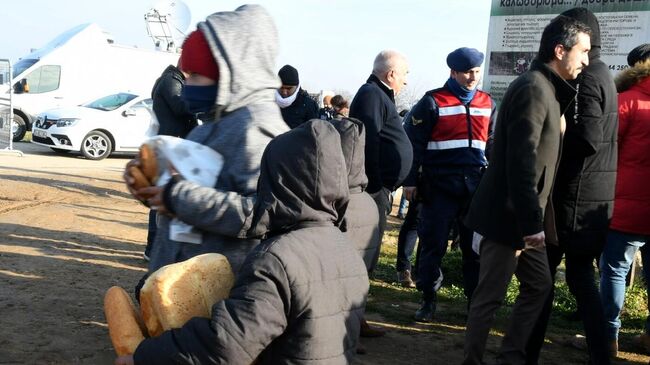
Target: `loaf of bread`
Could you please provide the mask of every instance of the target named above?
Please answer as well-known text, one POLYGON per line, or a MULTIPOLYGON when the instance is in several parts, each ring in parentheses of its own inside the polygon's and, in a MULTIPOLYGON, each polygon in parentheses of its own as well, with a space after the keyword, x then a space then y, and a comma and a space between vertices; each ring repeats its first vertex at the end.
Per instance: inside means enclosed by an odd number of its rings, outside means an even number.
POLYGON ((143 143, 140 148, 139 154, 142 172, 147 179, 150 183, 150 185, 155 185, 159 177, 159 173, 157 157, 152 147, 146 143, 143 143))
POLYGON ((194 317, 201 317, 210 318, 213 304, 227 297, 234 283, 234 275, 231 267, 226 257, 215 253, 209 253, 194 257, 186 261, 165 266, 153 273, 146 281, 140 293, 140 302, 143 319, 149 335, 153 337, 160 335, 163 331, 183 326, 187 321, 194 317))
POLYGON ((146 177, 140 169, 136 166, 129 166, 128 168, 129 174, 133 177, 134 181, 133 187, 137 190, 143 188, 147 187, 152 186, 148 179, 146 177))
POLYGON ((109 329, 109 333, 114 349, 118 356, 133 354, 138 346, 144 339, 144 332, 145 330, 143 322, 131 299, 124 289, 117 286, 113 286, 107 290, 104 299, 104 310, 109 329))

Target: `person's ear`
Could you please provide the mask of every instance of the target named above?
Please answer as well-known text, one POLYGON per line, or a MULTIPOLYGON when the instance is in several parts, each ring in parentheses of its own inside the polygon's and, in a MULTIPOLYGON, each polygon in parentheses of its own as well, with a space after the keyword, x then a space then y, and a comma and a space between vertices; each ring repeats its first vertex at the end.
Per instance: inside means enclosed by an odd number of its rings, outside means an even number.
POLYGON ((557 44, 554 49, 554 53, 556 58, 559 60, 563 60, 564 57, 566 53, 566 50, 563 45, 559 44, 557 44))

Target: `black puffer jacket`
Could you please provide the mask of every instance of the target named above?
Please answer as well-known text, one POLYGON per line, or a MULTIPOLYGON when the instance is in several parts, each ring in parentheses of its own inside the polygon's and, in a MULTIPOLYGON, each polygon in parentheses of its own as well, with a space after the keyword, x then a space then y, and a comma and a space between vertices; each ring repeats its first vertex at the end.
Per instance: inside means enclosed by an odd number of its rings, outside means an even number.
POLYGON ((363 123, 357 119, 349 118, 343 118, 330 121, 341 134, 341 143, 347 168, 350 199, 341 227, 356 248, 363 259, 367 269, 371 267, 376 252, 379 248, 381 237, 379 233, 379 217, 375 202, 365 190, 368 183, 368 179, 365 173, 365 132, 363 123))
POLYGON ((567 251, 592 255, 599 255, 603 248, 610 220, 612 216, 616 181, 618 116, 616 87, 607 65, 600 60, 600 47, 593 47, 589 54, 590 62, 575 81, 579 84, 577 102, 570 106, 565 114, 567 129, 564 138, 562 155, 557 173, 553 198, 559 242, 567 251))
POLYGON ((368 279, 364 265, 351 244, 337 226, 348 204, 348 186, 344 158, 341 152, 340 137, 335 128, 327 121, 315 120, 277 137, 269 144, 262 159, 257 201, 251 231, 252 235, 266 234, 267 238, 249 254, 241 268, 229 298, 213 305, 212 319, 194 318, 182 327, 141 343, 135 354, 135 364, 250 364, 257 358, 257 364, 349 364, 355 352, 362 314, 368 289, 368 279))
POLYGON ((292 129, 309 120, 319 118, 319 109, 318 105, 309 95, 304 89, 300 89, 295 101, 292 104, 285 108, 280 109, 284 120, 287 124, 292 129))
POLYGON ((152 90, 153 109, 159 123, 159 129, 158 134, 185 138, 188 133, 197 125, 197 121, 187 109, 185 102, 181 98, 181 93, 184 83, 185 77, 177 67, 169 65, 155 83, 152 90))

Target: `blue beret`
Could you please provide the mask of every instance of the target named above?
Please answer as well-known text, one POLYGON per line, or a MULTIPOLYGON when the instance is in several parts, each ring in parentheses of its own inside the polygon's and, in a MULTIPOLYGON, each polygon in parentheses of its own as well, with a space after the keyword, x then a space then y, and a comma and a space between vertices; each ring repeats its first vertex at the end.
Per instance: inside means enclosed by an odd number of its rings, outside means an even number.
POLYGON ((484 54, 477 50, 473 48, 462 47, 457 49, 450 53, 447 57, 447 64, 452 70, 461 72, 469 70, 475 67, 479 67, 483 62, 484 58, 484 54))

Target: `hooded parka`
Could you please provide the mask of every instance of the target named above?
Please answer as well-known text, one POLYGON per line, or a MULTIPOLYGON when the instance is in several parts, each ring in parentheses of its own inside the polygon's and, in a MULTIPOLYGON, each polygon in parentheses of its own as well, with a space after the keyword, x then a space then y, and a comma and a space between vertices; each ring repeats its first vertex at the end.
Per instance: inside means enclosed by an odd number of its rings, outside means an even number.
POLYGON ((152 272, 164 265, 184 260, 203 253, 216 252, 227 257, 236 273, 248 252, 260 242, 255 239, 242 239, 249 224, 248 220, 254 203, 261 158, 264 149, 271 139, 288 130, 274 100, 274 94, 281 82, 274 71, 278 44, 276 28, 270 15, 261 6, 247 5, 230 12, 221 12, 210 15, 205 21, 198 24, 198 28, 204 35, 218 65, 219 71, 218 90, 213 111, 203 118, 204 124, 192 130, 186 139, 211 147, 223 156, 223 167, 214 187, 203 187, 188 180, 172 181, 165 187, 164 194, 165 205, 178 219, 200 230, 202 234, 202 244, 181 243, 169 239, 169 216, 158 215, 158 228, 148 270, 152 272))
POLYGON ((338 227, 348 203, 348 187, 345 161, 341 151, 339 134, 328 121, 312 120, 273 140, 264 153, 250 236, 265 235, 266 239, 249 254, 240 271, 228 298, 215 304, 212 309, 212 319, 194 318, 180 328, 146 340, 140 344, 135 353, 135 364, 211 364, 248 365, 257 359, 256 364, 319 364, 328 365, 349 364, 355 354, 361 319, 368 289, 368 279, 363 262, 352 245, 338 227))
POLYGON ((370 269, 379 248, 381 237, 379 233, 379 217, 375 202, 365 190, 368 183, 368 179, 365 173, 365 129, 362 121, 352 118, 343 118, 330 121, 341 134, 341 143, 348 173, 348 182, 350 197, 348 207, 341 225, 341 230, 345 232, 350 240, 355 246, 363 259, 367 269, 370 269))

